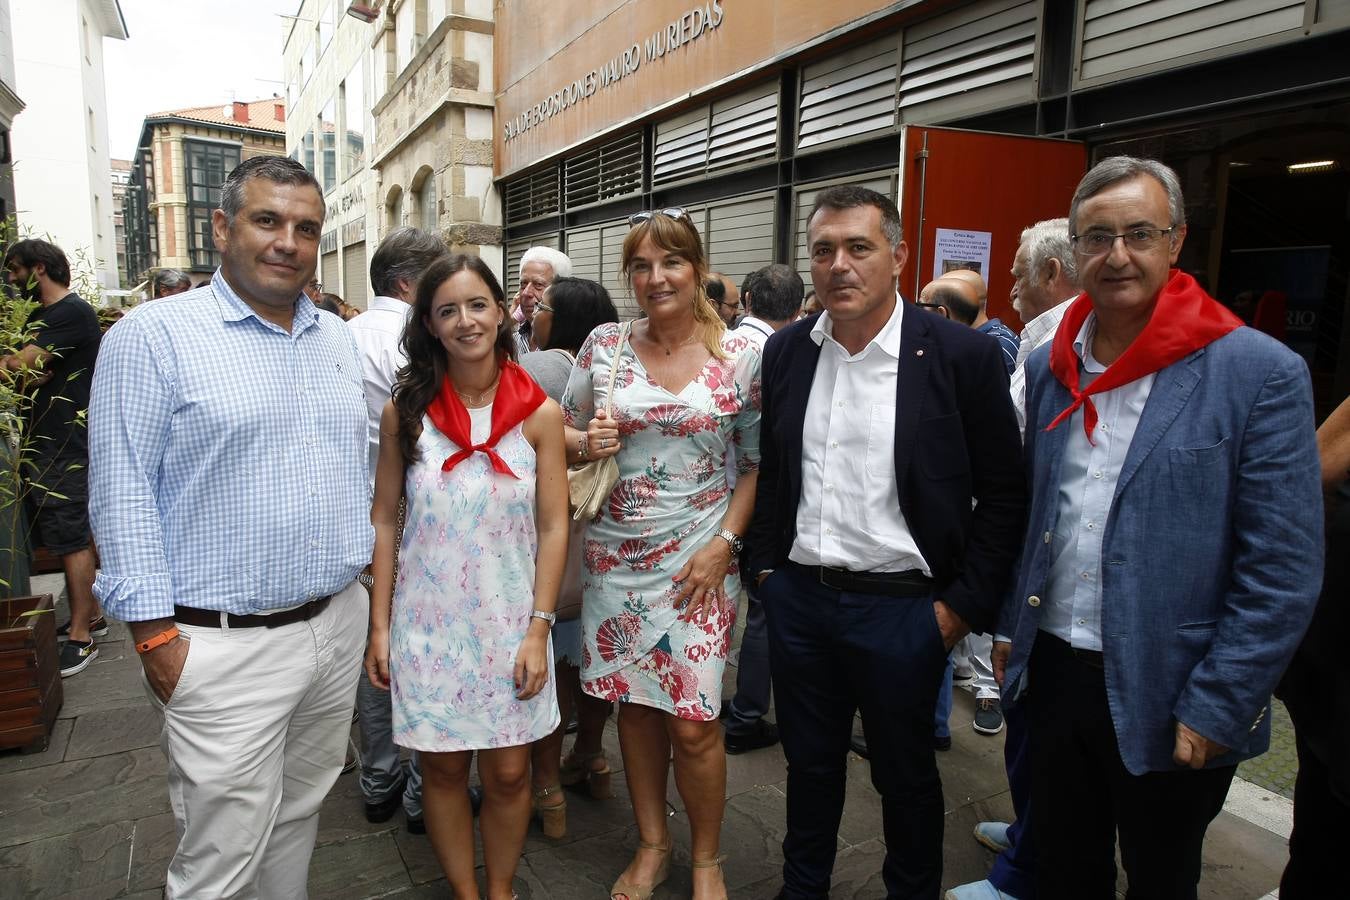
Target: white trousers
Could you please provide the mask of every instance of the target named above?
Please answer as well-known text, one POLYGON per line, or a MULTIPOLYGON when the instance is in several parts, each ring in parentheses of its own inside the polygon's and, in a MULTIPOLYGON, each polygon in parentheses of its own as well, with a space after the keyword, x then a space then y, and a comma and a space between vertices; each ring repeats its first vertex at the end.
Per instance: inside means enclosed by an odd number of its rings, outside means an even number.
POLYGON ((992 636, 988 634, 976 634, 972 633, 963 638, 956 646, 954 654, 955 665, 958 670, 973 672, 973 680, 969 686, 978 700, 990 698, 999 699, 1000 691, 993 674, 991 661, 992 643, 992 636))
POLYGON ((179 625, 191 644, 179 682, 166 706, 149 693, 164 714, 162 746, 168 760, 168 787, 179 839, 167 873, 166 899, 301 900, 307 896, 308 869, 317 834, 319 807, 342 770, 365 642, 368 605, 366 589, 355 582, 334 596, 323 613, 313 619, 276 628, 225 629, 179 625))

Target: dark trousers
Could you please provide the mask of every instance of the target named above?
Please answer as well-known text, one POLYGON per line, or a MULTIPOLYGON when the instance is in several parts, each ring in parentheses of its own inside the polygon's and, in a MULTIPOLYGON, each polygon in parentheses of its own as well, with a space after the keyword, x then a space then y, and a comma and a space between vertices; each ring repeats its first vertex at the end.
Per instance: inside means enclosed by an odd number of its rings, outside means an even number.
MULTIPOLYGON (((756 724, 769 710, 771 694, 771 669, 769 657, 767 629, 763 608, 751 579, 747 579, 745 585, 748 599, 745 628, 742 637, 737 667, 736 690, 730 704, 729 712, 723 721, 727 732, 733 734, 744 734, 754 728, 756 724)), ((748 572, 747 567, 742 563, 741 572, 748 572)))
POLYGON ((1195 900, 1201 871, 1201 851, 1206 828, 1221 810, 1236 766, 1195 771, 1187 769, 1132 775, 1122 763, 1107 700, 1104 671, 1099 661, 1076 656, 1068 644, 1042 631, 1037 637, 1030 660, 1029 689, 1026 699, 1030 726, 1033 822, 1037 849, 1037 897, 1041 900, 1114 900, 1116 879, 1115 848, 1117 833, 1128 884, 1127 900, 1195 900))
POLYGON ((859 709, 870 754, 871 780, 882 799, 886 857, 882 872, 888 898, 936 899, 940 892, 944 802, 932 744, 936 699, 947 659, 929 597, 896 597, 842 592, 822 585, 801 568, 790 563, 768 577, 758 592, 767 616, 775 707, 787 764, 787 834, 784 840, 784 899, 825 900, 828 894, 845 794, 847 757, 854 713, 859 709))
POLYGON ((1005 764, 1015 818, 1008 832, 1009 847, 997 856, 987 878, 997 889, 1021 900, 1036 900, 1036 843, 1031 816, 1032 811, 1031 794, 1032 788, 1029 725, 1024 704, 1005 705, 1003 709, 1006 724, 1005 737, 1005 764))
POLYGON ((1292 832, 1289 840, 1290 858, 1280 883, 1279 894, 1281 900, 1300 900, 1330 896, 1328 886, 1344 882, 1344 861, 1341 857, 1350 839, 1350 808, 1333 792, 1331 772, 1303 739, 1296 720, 1296 744, 1299 765, 1295 789, 1292 832))

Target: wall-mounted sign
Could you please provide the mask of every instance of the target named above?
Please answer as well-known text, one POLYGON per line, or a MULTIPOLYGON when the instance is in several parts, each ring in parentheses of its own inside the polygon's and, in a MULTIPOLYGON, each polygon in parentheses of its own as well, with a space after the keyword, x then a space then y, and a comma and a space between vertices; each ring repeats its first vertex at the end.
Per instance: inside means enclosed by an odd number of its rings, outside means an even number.
POLYGON ((634 43, 590 71, 573 80, 507 122, 504 127, 504 140, 509 142, 519 135, 546 122, 555 116, 635 73, 644 62, 651 63, 672 53, 721 25, 724 15, 722 1, 713 0, 700 6, 692 8, 677 19, 644 38, 641 44, 634 43))
POLYGON ((975 272, 988 281, 992 238, 991 232, 938 228, 936 234, 934 260, 932 278, 936 279, 954 270, 968 269, 975 272))

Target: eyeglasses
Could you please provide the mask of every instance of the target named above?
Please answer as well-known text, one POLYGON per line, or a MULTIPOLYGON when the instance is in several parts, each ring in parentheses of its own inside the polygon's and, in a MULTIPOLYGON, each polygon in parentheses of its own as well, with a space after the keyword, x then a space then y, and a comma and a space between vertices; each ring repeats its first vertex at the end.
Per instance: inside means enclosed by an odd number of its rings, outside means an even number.
POLYGON ((919 307, 939 314, 948 318, 948 311, 942 304, 918 300, 915 305, 919 307))
POLYGON ((1174 235, 1177 226, 1173 224, 1167 228, 1136 228, 1121 234, 1115 234, 1100 230, 1090 231, 1084 234, 1075 234, 1070 236, 1076 251, 1085 257, 1096 257, 1110 252, 1114 246, 1117 239, 1123 239, 1127 248, 1134 251, 1148 251, 1159 243, 1164 236, 1174 235))
POLYGON ((532 318, 536 316, 541 312, 553 313, 554 309, 541 301, 536 301, 532 314, 532 318))
POLYGON ((687 218, 688 214, 683 208, 677 207, 669 207, 655 210, 645 210, 631 215, 628 220, 630 226, 636 226, 653 218, 658 215, 673 219, 687 218))

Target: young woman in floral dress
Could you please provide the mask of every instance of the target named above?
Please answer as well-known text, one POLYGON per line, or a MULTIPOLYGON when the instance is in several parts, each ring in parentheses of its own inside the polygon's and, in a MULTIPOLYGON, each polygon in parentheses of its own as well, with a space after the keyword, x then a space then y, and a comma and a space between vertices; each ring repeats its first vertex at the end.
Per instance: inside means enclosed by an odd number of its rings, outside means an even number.
POLYGON ((744 338, 730 337, 703 290, 708 268, 697 229, 680 209, 635 215, 622 252, 623 270, 646 317, 634 323, 620 354, 621 326, 597 327, 581 350, 563 401, 569 462, 617 454, 620 478, 606 505, 587 529, 583 589, 583 689, 592 696, 620 701, 619 732, 628 784, 639 831, 639 848, 610 893, 620 900, 645 900, 668 873, 672 845, 665 817, 666 784, 673 750, 676 781, 690 818, 694 898, 712 900, 726 896, 718 851, 725 787, 725 761, 720 721, 721 682, 741 588, 735 558, 752 510, 758 462, 759 354, 744 338), (739 478, 733 493, 724 470, 728 443, 735 443, 739 478), (612 366, 616 371, 612 420, 604 411, 612 366))
POLYGON ((409 358, 383 415, 372 521, 376 530, 367 672, 375 686, 392 689, 394 740, 421 753, 425 820, 432 844, 457 899, 476 900, 472 814, 466 786, 474 751, 485 794, 480 817, 489 900, 509 900, 530 814, 529 744, 555 729, 560 718, 552 685, 549 634, 565 560, 568 526, 562 421, 558 407, 514 361, 514 340, 504 295, 492 272, 478 257, 459 255, 434 263, 423 275, 402 343, 409 358), (395 573, 395 534, 400 498, 406 498, 406 520, 395 573))

